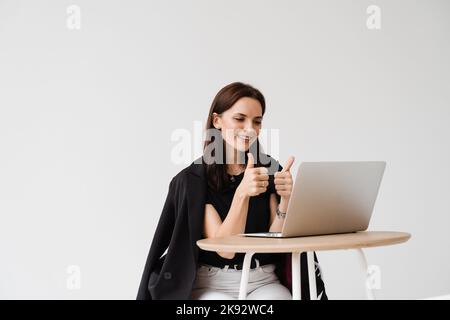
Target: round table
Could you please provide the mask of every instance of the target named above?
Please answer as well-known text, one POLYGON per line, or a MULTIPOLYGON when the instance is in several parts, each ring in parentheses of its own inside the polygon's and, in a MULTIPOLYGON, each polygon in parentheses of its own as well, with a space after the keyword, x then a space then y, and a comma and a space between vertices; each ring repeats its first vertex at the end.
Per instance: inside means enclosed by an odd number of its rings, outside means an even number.
MULTIPOLYGON (((245 253, 244 264, 243 264, 239 295, 239 299, 245 299, 252 256, 256 253, 292 253, 292 293, 293 299, 300 299, 301 295, 300 286, 300 253, 307 252, 309 286, 311 300, 317 299, 314 259, 313 252, 318 251, 349 249, 356 249, 359 253, 360 260, 366 273, 368 267, 366 258, 362 249, 372 247, 384 246, 398 244, 408 241, 411 235, 405 232, 379 231, 365 231, 351 233, 287 238, 270 238, 250 237, 242 235, 236 235, 218 238, 208 238, 197 241, 197 245, 203 250, 212 251, 245 253)), ((367 294, 369 299, 374 299, 374 295, 370 287, 366 286, 367 294)))

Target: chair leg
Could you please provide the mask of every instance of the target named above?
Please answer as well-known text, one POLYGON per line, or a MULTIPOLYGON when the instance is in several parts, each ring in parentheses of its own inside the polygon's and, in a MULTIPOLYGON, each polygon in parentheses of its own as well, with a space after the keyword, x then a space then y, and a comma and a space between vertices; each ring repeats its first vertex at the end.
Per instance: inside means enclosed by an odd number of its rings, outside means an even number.
POLYGON ((300 256, 300 251, 299 253, 293 252, 292 255, 292 296, 293 300, 301 300, 301 290, 300 277, 301 273, 300 256))
POLYGON ((243 264, 241 280, 239 294, 239 300, 245 300, 247 296, 247 289, 249 274, 250 269, 251 265, 251 259, 254 254, 254 252, 247 252, 245 255, 243 264))
POLYGON ((357 248, 359 249, 356 249, 360 263, 364 271, 364 273, 366 281, 365 283, 366 291, 367 298, 370 300, 375 300, 375 296, 373 291, 372 290, 372 289, 367 281, 368 279, 368 265, 366 257, 363 250, 361 248, 357 248))
POLYGON ((310 300, 317 300, 317 296, 316 277, 315 268, 314 257, 314 253, 314 251, 307 252, 307 259, 309 282, 310 296, 310 300))

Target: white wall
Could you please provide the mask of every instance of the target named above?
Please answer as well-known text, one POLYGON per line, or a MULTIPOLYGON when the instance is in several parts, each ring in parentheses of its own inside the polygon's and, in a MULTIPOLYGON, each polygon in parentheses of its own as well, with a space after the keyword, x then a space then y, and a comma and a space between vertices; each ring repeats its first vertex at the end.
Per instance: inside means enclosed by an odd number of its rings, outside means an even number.
MULTIPOLYGON (((449 150, 450 134, 450 26, 448 1, 331 1, 86 1, 24 1, 2 0, 0 7, 0 298, 77 299, 134 299, 147 253, 171 177, 186 165, 171 162, 171 151, 176 144, 171 138, 172 131, 182 128, 193 130, 194 121, 205 121, 212 98, 221 87, 233 81, 245 81, 264 92, 268 105, 263 127, 281 130, 280 162, 293 153, 299 161, 316 160, 386 160, 387 165, 370 229, 409 231, 413 238, 405 245, 367 249, 368 261, 381 269, 381 289, 376 291, 377 297, 389 299, 429 297, 450 293, 450 235, 447 231, 450 221, 450 154, 449 150), (381 8, 381 30, 369 30, 366 25, 368 6, 373 4, 381 8), (68 30, 66 9, 73 4, 81 8, 81 30, 68 30), (66 281, 74 280, 67 271, 69 265, 79 266, 81 273, 81 288, 70 291, 66 281)), ((330 299, 364 298, 364 285, 354 252, 319 253, 330 299)))

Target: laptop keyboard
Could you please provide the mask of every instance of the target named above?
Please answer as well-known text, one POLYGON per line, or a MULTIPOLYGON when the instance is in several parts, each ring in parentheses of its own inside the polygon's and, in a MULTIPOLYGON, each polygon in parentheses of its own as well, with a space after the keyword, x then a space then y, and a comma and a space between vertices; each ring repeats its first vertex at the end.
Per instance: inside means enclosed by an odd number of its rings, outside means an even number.
POLYGON ((275 238, 281 237, 281 232, 267 232, 265 233, 252 233, 244 234, 245 236, 256 237, 277 237, 275 238))

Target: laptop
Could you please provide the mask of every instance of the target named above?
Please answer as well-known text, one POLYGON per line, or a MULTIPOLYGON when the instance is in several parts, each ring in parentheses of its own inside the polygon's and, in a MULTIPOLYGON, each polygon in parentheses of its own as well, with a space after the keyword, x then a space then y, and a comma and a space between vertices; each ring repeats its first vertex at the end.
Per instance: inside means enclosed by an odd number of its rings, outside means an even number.
POLYGON ((368 161, 342 162, 304 162, 300 164, 296 176, 283 227, 282 232, 245 233, 240 235, 251 237, 260 237, 281 238, 320 235, 346 233, 367 230, 386 165, 385 161, 368 161))

